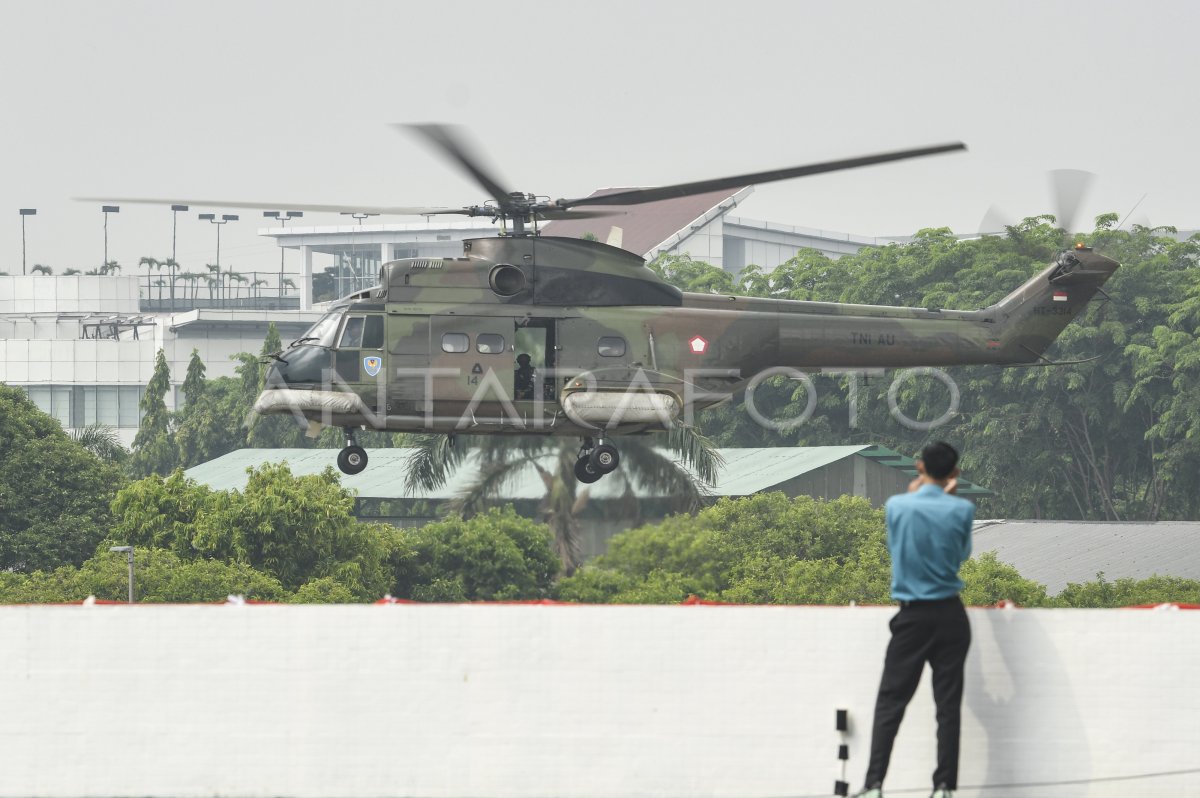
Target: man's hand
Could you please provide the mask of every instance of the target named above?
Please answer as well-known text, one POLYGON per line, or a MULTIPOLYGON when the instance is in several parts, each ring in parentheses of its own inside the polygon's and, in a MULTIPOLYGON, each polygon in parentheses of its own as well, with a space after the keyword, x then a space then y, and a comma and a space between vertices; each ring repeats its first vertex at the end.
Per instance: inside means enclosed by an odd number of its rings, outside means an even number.
POLYGON ((924 480, 920 475, 912 480, 909 484, 907 491, 909 493, 917 491, 924 484, 924 480))
POLYGON ((945 485, 944 490, 947 494, 956 495, 958 485, 958 481, 956 477, 952 477, 945 485))

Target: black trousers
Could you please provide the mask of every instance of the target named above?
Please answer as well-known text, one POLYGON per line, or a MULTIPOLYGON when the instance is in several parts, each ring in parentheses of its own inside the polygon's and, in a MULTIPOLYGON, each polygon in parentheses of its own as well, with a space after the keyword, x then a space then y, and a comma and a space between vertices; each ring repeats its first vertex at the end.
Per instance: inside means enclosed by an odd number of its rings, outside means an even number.
POLYGON ((970 625, 959 597, 944 600, 925 602, 902 602, 901 609, 890 621, 892 637, 888 647, 875 709, 870 757, 865 783, 867 787, 881 785, 886 775, 895 738, 907 706, 917 687, 926 661, 931 665, 937 725, 937 766, 933 774, 933 786, 957 789, 958 766, 964 665, 971 639, 970 625))

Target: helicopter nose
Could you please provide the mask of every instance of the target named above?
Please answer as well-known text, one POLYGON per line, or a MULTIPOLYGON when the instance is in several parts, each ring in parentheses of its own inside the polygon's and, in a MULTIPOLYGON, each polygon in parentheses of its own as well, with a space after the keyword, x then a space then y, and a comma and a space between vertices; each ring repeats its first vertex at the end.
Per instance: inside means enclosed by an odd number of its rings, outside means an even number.
POLYGON ((329 358, 328 351, 322 347, 300 345, 287 352, 272 363, 266 374, 265 387, 286 387, 299 384, 304 385, 320 384, 322 377, 322 370, 328 366, 329 358))

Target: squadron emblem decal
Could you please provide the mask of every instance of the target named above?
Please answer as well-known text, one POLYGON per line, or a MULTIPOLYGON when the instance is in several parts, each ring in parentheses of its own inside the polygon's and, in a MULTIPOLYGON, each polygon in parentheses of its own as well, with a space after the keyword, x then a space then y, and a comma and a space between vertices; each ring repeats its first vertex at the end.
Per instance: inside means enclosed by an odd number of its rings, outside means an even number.
POLYGON ((380 372, 382 365, 382 358, 378 356, 369 356, 363 358, 363 367, 368 376, 374 377, 380 372))

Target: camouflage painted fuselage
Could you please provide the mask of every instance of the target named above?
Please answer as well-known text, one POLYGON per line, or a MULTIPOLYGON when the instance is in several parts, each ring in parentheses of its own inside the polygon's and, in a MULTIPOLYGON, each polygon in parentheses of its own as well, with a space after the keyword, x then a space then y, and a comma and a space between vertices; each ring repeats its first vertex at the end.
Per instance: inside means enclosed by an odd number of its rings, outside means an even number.
POLYGON ((288 412, 324 425, 472 433, 611 434, 655 429, 727 398, 773 367, 818 371, 1035 362, 1117 268, 1118 263, 1085 249, 1067 252, 998 303, 982 310, 960 311, 796 301, 685 293, 662 281, 637 255, 593 241, 531 236, 467 240, 462 258, 397 260, 383 265, 380 286, 336 304, 319 340, 292 346, 272 369, 255 409, 270 413, 288 412), (515 363, 522 351, 532 356, 534 386, 515 363))

